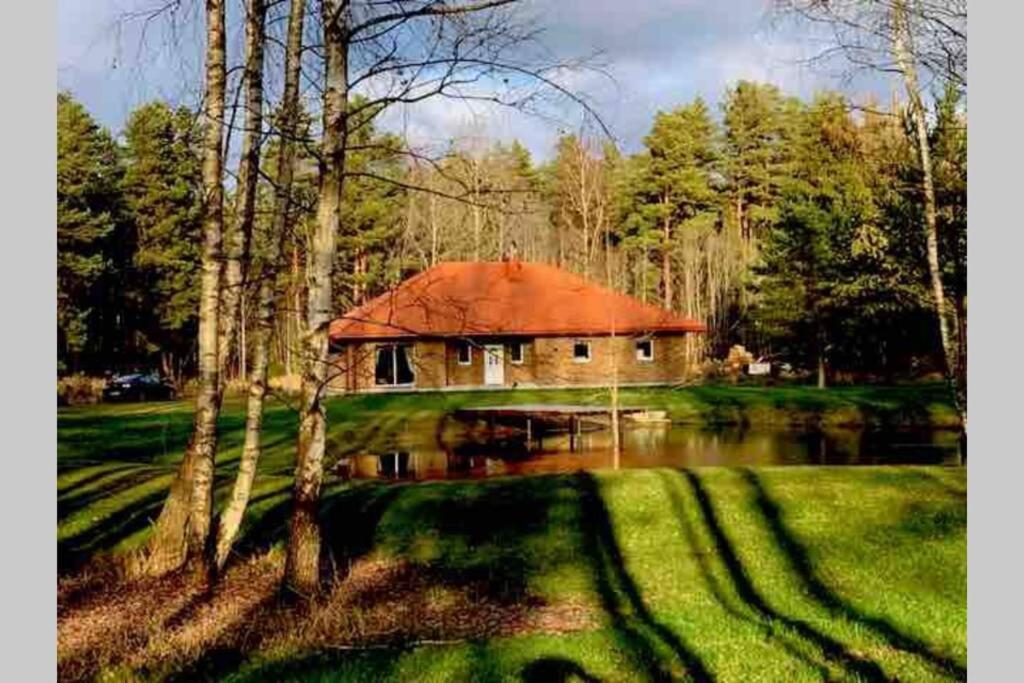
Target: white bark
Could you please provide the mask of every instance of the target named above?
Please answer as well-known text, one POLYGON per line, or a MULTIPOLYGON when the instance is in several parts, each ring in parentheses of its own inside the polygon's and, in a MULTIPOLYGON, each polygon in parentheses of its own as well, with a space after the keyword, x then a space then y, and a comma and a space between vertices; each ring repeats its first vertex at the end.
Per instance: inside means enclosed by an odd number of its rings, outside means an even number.
POLYGON ((223 569, 247 508, 261 453, 261 431, 268 376, 269 348, 275 314, 275 282, 281 263, 281 255, 290 208, 294 163, 294 140, 297 126, 299 73, 301 62, 302 32, 306 0, 292 0, 289 19, 282 115, 282 137, 277 157, 277 180, 275 187, 273 221, 258 292, 253 364, 249 383, 244 446, 230 500, 220 520, 215 556, 216 568, 223 569))
POLYGON ((223 226, 223 137, 226 69, 224 0, 206 0, 207 32, 205 134, 203 148, 202 180, 204 193, 203 239, 198 337, 199 386, 191 438, 150 541, 144 570, 151 575, 162 575, 181 568, 188 560, 203 560, 211 525, 214 463, 217 441, 217 420, 220 412, 218 337, 222 266, 221 261, 223 226))

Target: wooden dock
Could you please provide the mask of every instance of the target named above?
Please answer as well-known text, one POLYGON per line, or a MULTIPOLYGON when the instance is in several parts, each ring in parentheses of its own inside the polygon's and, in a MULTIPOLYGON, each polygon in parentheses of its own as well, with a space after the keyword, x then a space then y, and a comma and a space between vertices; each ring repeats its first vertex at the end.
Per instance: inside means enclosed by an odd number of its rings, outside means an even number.
MULTIPOLYGON (((560 404, 518 404, 514 405, 479 406, 458 408, 453 413, 456 418, 462 420, 485 420, 492 431, 499 420, 505 422, 510 421, 522 424, 525 430, 528 448, 536 436, 538 440, 542 439, 544 431, 549 431, 553 425, 567 425, 570 442, 570 450, 574 450, 582 430, 583 421, 588 418, 611 416, 611 408, 607 406, 560 404)), ((627 406, 617 408, 620 416, 647 412, 647 408, 627 406)))

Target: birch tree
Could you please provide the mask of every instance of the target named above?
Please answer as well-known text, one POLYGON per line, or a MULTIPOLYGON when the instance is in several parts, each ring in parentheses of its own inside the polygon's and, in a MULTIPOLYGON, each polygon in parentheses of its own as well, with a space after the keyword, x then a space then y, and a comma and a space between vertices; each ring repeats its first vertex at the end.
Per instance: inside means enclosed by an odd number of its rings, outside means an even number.
POLYGON ((193 561, 202 563, 210 532, 212 516, 214 460, 217 446, 217 421, 220 409, 220 365, 218 351, 218 339, 222 265, 223 213, 224 195, 222 179, 226 65, 224 0, 206 0, 206 41, 204 135, 202 151, 203 225, 198 332, 199 386, 191 436, 170 491, 152 534, 144 564, 145 571, 152 575, 163 575, 193 561))
POLYGON ((230 499, 219 520, 215 557, 216 568, 223 569, 244 516, 250 497, 262 448, 262 423, 267 386, 270 346, 274 323, 277 274, 282 264, 282 249, 288 229, 288 221, 291 214, 295 153, 299 113, 299 85, 306 0, 291 0, 287 33, 284 88, 280 116, 280 141, 276 157, 276 180, 273 190, 273 209, 262 269, 258 278, 257 306, 253 345, 253 362, 248 386, 244 445, 230 499))
POLYGON ((243 75, 245 93, 243 133, 238 170, 234 214, 226 232, 225 262, 218 349, 221 377, 223 381, 231 354, 238 337, 240 304, 244 293, 254 219, 262 137, 263 75, 266 7, 265 0, 247 0, 245 8, 245 47, 243 75))
POLYGON ((332 271, 336 258, 339 226, 348 218, 342 214, 344 182, 347 177, 375 178, 383 182, 403 182, 370 169, 348 169, 348 142, 361 126, 369 126, 384 110, 396 106, 412 106, 434 97, 462 100, 485 99, 493 104, 525 108, 535 105, 537 88, 548 88, 578 104, 586 104, 554 79, 567 65, 546 64, 528 50, 533 32, 511 10, 518 0, 487 0, 441 3, 418 0, 397 0, 385 3, 326 0, 322 4, 323 67, 322 136, 319 151, 319 191, 316 220, 307 241, 305 287, 307 295, 302 343, 302 370, 298 444, 284 583, 296 594, 308 596, 319 591, 321 538, 317 518, 325 452, 326 418, 323 402, 324 391, 331 376, 328 363, 328 326, 335 314, 332 304, 332 271), (351 104, 356 92, 366 96, 358 105, 351 104))

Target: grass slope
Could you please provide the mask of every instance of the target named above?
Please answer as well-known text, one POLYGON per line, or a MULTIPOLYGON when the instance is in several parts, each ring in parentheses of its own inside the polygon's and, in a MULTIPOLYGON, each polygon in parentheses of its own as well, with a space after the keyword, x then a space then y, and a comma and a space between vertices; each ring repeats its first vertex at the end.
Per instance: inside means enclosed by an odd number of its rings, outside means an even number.
MULTIPOLYGON (((522 604, 535 613, 564 603, 585 606, 594 623, 562 634, 531 628, 509 634, 482 628, 479 636, 446 638, 443 629, 429 638, 352 639, 350 625, 398 586, 362 595, 361 609, 344 613, 343 628, 333 626, 330 601, 301 618, 288 615, 271 599, 251 615, 210 620, 187 647, 159 648, 159 642, 175 643, 189 623, 178 616, 151 616, 143 636, 110 631, 109 621, 78 618, 80 597, 62 599, 58 656, 68 678, 132 670, 143 677, 228 678, 235 680, 617 680, 958 680, 966 676, 966 470, 921 467, 644 470, 465 482, 331 484, 325 492, 323 516, 326 548, 338 567, 401 563, 426 582, 420 598, 433 610, 465 609, 451 597, 461 593, 500 609, 522 604)), ((171 405, 71 408, 59 414, 58 548, 61 571, 67 575, 101 555, 137 546, 158 510, 188 429, 188 407, 171 405)), ((279 404, 268 415, 268 451, 240 551, 246 556, 280 545, 288 509, 288 469, 293 436, 289 411, 279 404)), ((332 438, 342 443, 375 438, 398 420, 430 418, 460 401, 508 400, 507 395, 368 396, 331 402, 332 438)), ((822 415, 853 408, 876 417, 908 411, 895 389, 853 391, 801 408, 822 415)), ((230 405, 225 415, 219 493, 225 493, 240 443, 240 412, 230 405)), ((817 399, 808 395, 744 389, 731 396, 751 407, 817 399)), ((699 390, 659 396, 675 416, 715 405, 699 390)), ((122 621, 139 622, 136 606, 122 621)))

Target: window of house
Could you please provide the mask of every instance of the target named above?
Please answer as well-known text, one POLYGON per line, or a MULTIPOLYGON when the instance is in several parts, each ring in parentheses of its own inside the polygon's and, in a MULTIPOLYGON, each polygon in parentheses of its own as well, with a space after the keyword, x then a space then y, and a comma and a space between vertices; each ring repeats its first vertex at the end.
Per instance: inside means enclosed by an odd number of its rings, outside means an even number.
POLYGON ((591 346, 589 341, 575 341, 573 345, 573 361, 579 363, 586 363, 591 361, 591 346))
POLYGON ((411 352, 409 345, 390 344, 378 346, 376 350, 375 381, 378 386, 390 386, 411 385, 414 381, 414 375, 410 359, 411 352))
POLYGON ((642 362, 649 362, 654 360, 653 339, 642 339, 636 341, 635 345, 636 351, 636 360, 642 362))
POLYGON ((522 364, 524 361, 525 351, 523 342, 512 342, 509 346, 510 362, 513 364, 522 364))
POLYGON ((457 347, 457 361, 459 365, 471 365, 472 361, 472 348, 469 342, 460 342, 457 347))

